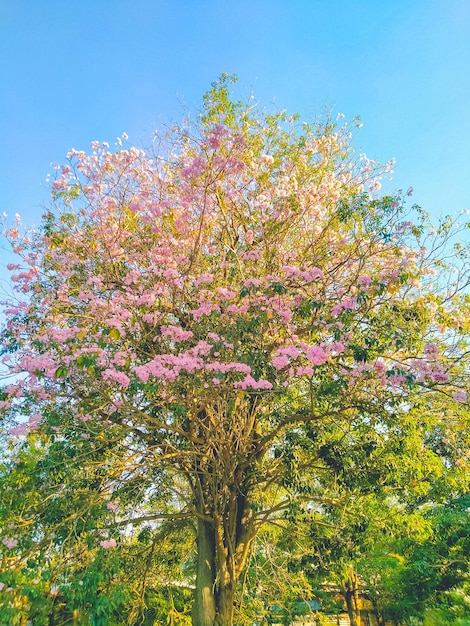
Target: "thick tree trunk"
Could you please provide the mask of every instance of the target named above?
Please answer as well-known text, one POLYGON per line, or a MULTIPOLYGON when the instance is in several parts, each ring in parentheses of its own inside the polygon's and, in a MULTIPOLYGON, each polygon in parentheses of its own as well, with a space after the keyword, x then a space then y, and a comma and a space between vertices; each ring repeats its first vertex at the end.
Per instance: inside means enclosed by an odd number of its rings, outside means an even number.
POLYGON ((223 517, 217 512, 211 511, 212 523, 199 518, 197 530, 197 556, 196 585, 192 615, 193 626, 233 626, 237 582, 245 567, 251 543, 254 536, 254 528, 251 508, 247 504, 246 497, 240 495, 229 502, 234 506, 226 506, 223 517))
POLYGON ((355 610, 356 621, 358 626, 362 626, 362 618, 361 618, 359 606, 360 606, 359 602, 358 585, 358 581, 357 576, 358 575, 354 574, 353 602, 354 612, 355 610))
POLYGON ((215 626, 232 626, 234 614, 234 601, 235 589, 232 583, 224 586, 219 590, 217 601, 217 610, 215 622, 215 626))
POLYGON ((194 490, 194 507, 199 513, 197 533, 197 562, 196 585, 192 615, 193 626, 233 626, 235 599, 238 581, 245 567, 256 529, 252 509, 249 504, 249 495, 252 488, 249 469, 254 462, 240 463, 247 449, 252 455, 254 433, 252 404, 249 411, 245 409, 250 422, 247 427, 248 441, 240 443, 237 427, 239 417, 234 418, 235 422, 227 424, 227 416, 214 410, 204 409, 197 415, 204 427, 200 440, 205 442, 205 429, 209 423, 212 427, 220 425, 220 430, 228 432, 234 430, 233 441, 223 445, 217 436, 209 447, 206 443, 201 444, 202 449, 196 461, 196 474, 190 473, 189 478, 194 490), (233 451, 241 447, 238 456, 233 451))
POLYGON ((197 555, 196 588, 194 594, 194 602, 192 612, 192 620, 193 626, 214 626, 216 614, 215 581, 216 576, 215 567, 215 558, 214 531, 211 524, 198 518, 197 527, 197 555))
POLYGON ((351 626, 361 626, 361 620, 359 608, 358 589, 358 580, 357 575, 352 568, 348 568, 348 574, 346 579, 344 582, 345 598, 349 617, 351 626))
POLYGON ((345 592, 345 596, 346 604, 350 622, 350 626, 359 626, 356 615, 356 612, 354 604, 354 593, 352 589, 346 588, 345 592))

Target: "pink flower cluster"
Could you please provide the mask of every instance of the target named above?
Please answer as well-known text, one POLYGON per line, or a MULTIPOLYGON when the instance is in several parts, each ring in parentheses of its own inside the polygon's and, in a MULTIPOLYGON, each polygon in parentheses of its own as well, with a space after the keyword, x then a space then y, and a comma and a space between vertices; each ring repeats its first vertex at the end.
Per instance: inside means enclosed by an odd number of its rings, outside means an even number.
POLYGON ((286 367, 290 364, 290 359, 296 359, 300 353, 299 349, 292 345, 291 345, 276 349, 276 356, 272 359, 271 363, 276 369, 280 370, 286 367))
POLYGON ((161 334, 169 338, 176 343, 185 341, 191 338, 193 334, 190 330, 187 331, 179 327, 172 325, 167 326, 163 325, 161 327, 161 334))
POLYGON ((307 282, 312 282, 315 280, 324 278, 324 272, 318 268, 314 268, 307 270, 302 270, 301 268, 294 266, 284 266, 281 268, 287 277, 292 278, 301 278, 307 282))
POLYGON ((239 388, 244 390, 248 389, 261 390, 269 390, 273 388, 272 383, 263 379, 255 380, 251 375, 247 375, 242 381, 238 381, 234 383, 234 388, 239 388))
POLYGON ((2 543, 9 549, 11 549, 15 548, 18 544, 18 540, 15 538, 10 537, 6 537, 2 539, 2 543))
POLYGON ((370 286, 372 282, 372 278, 368 275, 360 275, 357 280, 358 285, 364 289, 366 289, 370 286))
POLYGON ((358 297, 354 296, 350 298, 333 306, 331 311, 331 315, 335 317, 341 314, 345 310, 354 310, 357 304, 357 298, 358 297))
POLYGON ((102 371, 102 379, 105 381, 116 382, 124 388, 128 387, 130 383, 130 378, 123 372, 113 369, 109 368, 102 371))
POLYGON ((26 436, 29 432, 29 426, 27 423, 23 423, 15 427, 10 428, 9 430, 9 434, 14 437, 26 436))
POLYGON ((467 394, 465 391, 461 390, 457 390, 452 394, 452 398, 456 401, 458 402, 465 403, 467 400, 467 394))
POLYGON ((306 354, 307 359, 313 364, 318 366, 324 364, 331 356, 320 346, 312 346, 307 349, 306 354))

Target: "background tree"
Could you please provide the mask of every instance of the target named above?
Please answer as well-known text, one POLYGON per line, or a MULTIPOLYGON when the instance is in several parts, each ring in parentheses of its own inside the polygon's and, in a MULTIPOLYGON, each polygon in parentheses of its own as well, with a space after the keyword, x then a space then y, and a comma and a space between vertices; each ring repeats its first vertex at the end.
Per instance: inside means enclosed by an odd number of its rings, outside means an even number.
MULTIPOLYGON (((468 534, 468 512, 465 507, 468 499, 468 472, 461 467, 459 450, 468 448, 468 430, 466 435, 456 426, 461 422, 460 410, 447 422, 455 427, 454 442, 448 439, 439 446, 423 446, 423 438, 437 441, 435 427, 442 428, 442 421, 423 412, 423 406, 418 402, 422 428, 407 432, 405 446, 389 456, 382 450, 379 458, 392 470, 393 482, 384 480, 378 483, 365 479, 361 484, 357 479, 357 471, 353 482, 339 478, 344 501, 338 506, 322 505, 320 523, 304 514, 299 520, 303 526, 303 538, 296 569, 307 573, 313 589, 320 588, 323 582, 335 583, 344 595, 352 623, 359 623, 359 612, 354 598, 363 593, 371 600, 379 626, 392 619, 401 624, 413 617, 423 619, 426 611, 443 597, 450 606, 448 590, 458 590, 466 582, 468 575, 468 559, 464 556, 468 534), (460 444, 454 447, 455 436, 460 444)), ((384 467, 379 474, 385 479, 386 472, 384 467)), ((396 443, 389 440, 386 445, 391 444, 393 449, 396 443)), ((453 599, 462 604, 454 594, 453 599)))
MULTIPOLYGON (((7 504, 2 547, 7 559, 40 559, 55 553, 79 561, 80 550, 124 552, 129 533, 159 532, 168 519, 185 525, 195 536, 195 586, 192 619, 197 626, 227 625, 233 623, 238 587, 259 530, 269 522, 338 499, 338 476, 360 476, 373 472, 384 441, 404 442, 414 416, 408 409, 424 396, 433 411, 439 396, 440 412, 466 401, 468 308, 464 289, 468 279, 463 261, 448 281, 445 261, 452 224, 445 222, 433 233, 421 214, 416 225, 403 217, 402 197, 378 197, 379 177, 391 169, 354 155, 349 143, 351 130, 328 119, 301 126, 283 112, 268 116, 229 98, 229 79, 225 75, 205 96, 203 114, 197 124, 186 123, 155 139, 153 151, 120 148, 111 153, 107 144, 94 143, 92 155, 72 150, 52 185, 54 206, 37 233, 20 235, 16 227, 5 231, 22 261, 11 267, 19 299, 7 306, 4 339, 5 363, 17 379, 5 388, 2 403, 5 428, 20 438, 7 469, 15 481, 17 449, 34 445, 37 456, 29 475, 44 471, 44 480, 36 480, 26 507, 7 504)), ((61 590, 71 585, 66 568, 61 568, 61 590)), ((389 470, 372 481, 392 480, 389 470)))

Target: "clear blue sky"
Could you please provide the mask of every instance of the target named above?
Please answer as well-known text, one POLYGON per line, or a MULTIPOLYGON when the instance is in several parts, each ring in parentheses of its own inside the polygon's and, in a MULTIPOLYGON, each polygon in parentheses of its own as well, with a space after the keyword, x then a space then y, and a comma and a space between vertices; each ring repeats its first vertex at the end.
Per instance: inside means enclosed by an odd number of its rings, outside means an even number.
POLYGON ((44 182, 52 161, 61 162, 69 148, 87 149, 93 139, 112 142, 124 131, 136 145, 143 145, 161 119, 180 119, 184 109, 197 111, 202 95, 221 72, 237 73, 239 95, 253 93, 268 108, 272 102, 306 118, 328 107, 351 118, 359 114, 364 124, 355 141, 358 149, 381 161, 396 157, 395 188, 415 187, 414 200, 436 216, 470 208, 470 0, 0 0, 0 212, 21 213, 24 223, 37 224, 47 199, 44 182))

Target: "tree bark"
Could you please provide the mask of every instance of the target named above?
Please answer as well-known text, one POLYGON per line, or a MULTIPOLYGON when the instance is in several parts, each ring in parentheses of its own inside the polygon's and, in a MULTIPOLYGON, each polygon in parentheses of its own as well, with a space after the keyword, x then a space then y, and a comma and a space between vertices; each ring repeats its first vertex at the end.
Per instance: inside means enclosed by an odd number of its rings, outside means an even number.
POLYGON ((253 454, 255 433, 253 423, 253 405, 243 411, 232 415, 232 420, 224 413, 208 407, 198 413, 202 434, 198 433, 202 444, 195 464, 196 472, 190 469, 189 479, 193 486, 194 506, 200 515, 197 530, 197 562, 196 585, 192 617, 193 626, 233 626, 237 584, 245 568, 251 545, 256 531, 253 513, 249 500, 252 488, 250 474, 255 461, 249 457, 253 454), (228 441, 220 440, 220 435, 207 442, 205 434, 208 426, 230 434, 228 441), (242 436, 238 423, 245 415, 250 422, 242 436))
POLYGON ((345 597, 347 608, 351 626, 361 626, 361 620, 358 607, 358 592, 357 575, 351 568, 344 583, 345 597))
POLYGON ((198 518, 197 525, 197 536, 196 540, 197 550, 196 587, 194 594, 194 601, 192 611, 192 620, 193 626, 213 626, 216 614, 215 583, 216 576, 214 554, 215 556, 214 531, 211 524, 198 518))
POLYGON ((383 614, 379 609, 379 607, 376 599, 372 597, 371 599, 373 606, 373 611, 377 621, 378 626, 385 626, 385 619, 383 614))
POLYGON ((350 622, 350 626, 359 626, 356 616, 356 613, 353 600, 354 592, 346 586, 345 595, 345 599, 350 622))
POLYGON ((222 586, 218 593, 217 602, 217 609, 215 622, 215 626, 232 626, 234 614, 234 603, 235 589, 233 583, 229 583, 222 586))

